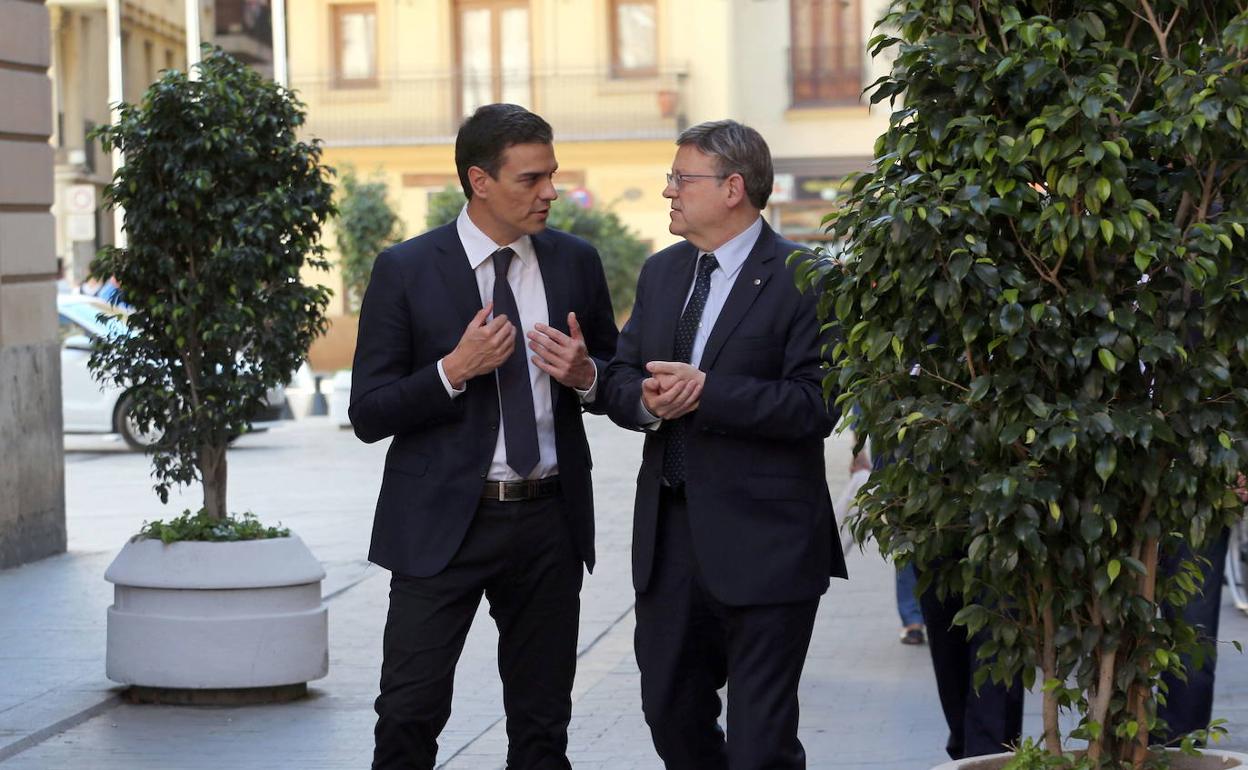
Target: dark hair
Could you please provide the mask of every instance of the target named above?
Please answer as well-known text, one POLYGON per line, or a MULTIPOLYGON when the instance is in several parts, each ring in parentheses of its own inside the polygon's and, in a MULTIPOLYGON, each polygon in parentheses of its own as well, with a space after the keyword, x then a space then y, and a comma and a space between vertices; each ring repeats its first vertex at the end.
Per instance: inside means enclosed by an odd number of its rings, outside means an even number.
POLYGON ((723 120, 702 123, 691 127, 681 133, 675 143, 679 146, 692 144, 700 151, 714 158, 718 173, 725 176, 740 174, 743 179, 747 196, 752 205, 760 210, 765 209, 773 188, 774 174, 769 148, 762 136, 754 129, 732 120, 723 120))
POLYGON ((473 195, 467 169, 473 166, 479 167, 495 179, 502 164, 504 150, 513 145, 533 143, 550 144, 554 141, 551 127, 544 119, 520 106, 511 104, 496 103, 481 106, 460 125, 455 146, 455 159, 458 175, 465 195, 469 200, 473 195))

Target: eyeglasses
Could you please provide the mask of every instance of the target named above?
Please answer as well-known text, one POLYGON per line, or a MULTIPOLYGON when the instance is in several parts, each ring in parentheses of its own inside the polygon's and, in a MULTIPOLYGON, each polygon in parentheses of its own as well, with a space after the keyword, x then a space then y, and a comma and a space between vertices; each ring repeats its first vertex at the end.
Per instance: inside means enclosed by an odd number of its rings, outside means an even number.
POLYGON ((710 178, 722 180, 727 178, 727 175, 717 174, 695 174, 673 173, 666 173, 666 179, 667 185, 680 189, 686 181, 703 178, 710 178))

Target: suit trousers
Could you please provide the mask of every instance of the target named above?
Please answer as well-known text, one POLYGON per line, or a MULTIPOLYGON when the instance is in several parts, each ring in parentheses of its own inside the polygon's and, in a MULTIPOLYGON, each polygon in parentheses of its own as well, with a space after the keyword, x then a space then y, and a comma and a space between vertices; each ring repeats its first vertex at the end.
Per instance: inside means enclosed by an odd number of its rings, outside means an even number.
POLYGON ((1211 645, 1200 668, 1196 669, 1190 655, 1182 658, 1187 676, 1186 682, 1165 674, 1163 680, 1167 687, 1166 702, 1159 705, 1157 715, 1167 723, 1168 729, 1153 737, 1153 743, 1172 743, 1190 732, 1207 728, 1212 718, 1216 662, 1216 648, 1222 599, 1223 578, 1228 551, 1229 529, 1224 529, 1219 533, 1211 533, 1202 551, 1196 556, 1186 544, 1175 554, 1162 555, 1158 572, 1168 577, 1178 573, 1182 560, 1196 561, 1201 570, 1202 578, 1198 586, 1199 591, 1180 611, 1168 604, 1162 604, 1162 615, 1169 619, 1179 617, 1195 627, 1202 641, 1211 645), (1199 559, 1208 560, 1208 565, 1199 559))
POLYGON ((373 767, 377 770, 397 768, 429 770, 435 766, 438 736, 450 716, 455 668, 483 594, 499 631, 498 666, 502 681, 508 743, 507 770, 567 770, 566 751, 577 643, 582 570, 560 496, 551 498, 518 502, 481 501, 462 546, 444 571, 427 578, 393 575, 384 639, 373 767))
POLYGON ((642 706, 656 749, 668 770, 784 770, 806 768, 805 752, 797 736, 799 713, 797 693, 819 599, 792 604, 744 606, 725 606, 709 593, 699 572, 693 548, 686 505, 683 498, 666 491, 661 499, 653 576, 646 591, 637 595, 635 649, 641 676, 642 706), (722 706, 717 690, 728 684, 727 738, 717 722, 722 706))
POLYGON ((959 596, 938 599, 933 586, 920 596, 920 604, 927 631, 940 702, 950 734, 945 748, 952 759, 1000 753, 1019 742, 1021 736, 1024 688, 1019 677, 1009 687, 988 680, 976 691, 973 686, 973 676, 978 664, 978 652, 986 637, 982 632, 968 638, 965 627, 952 625, 953 618, 964 605, 959 596))

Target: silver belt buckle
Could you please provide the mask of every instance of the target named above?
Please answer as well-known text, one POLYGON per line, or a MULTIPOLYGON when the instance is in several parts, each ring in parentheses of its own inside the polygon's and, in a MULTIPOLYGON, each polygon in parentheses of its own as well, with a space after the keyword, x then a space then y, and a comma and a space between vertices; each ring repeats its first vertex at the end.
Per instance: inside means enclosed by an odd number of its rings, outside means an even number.
POLYGON ((510 497, 508 494, 508 485, 512 482, 500 481, 499 484, 499 502, 505 502, 518 501, 523 499, 523 496, 515 497, 510 497))

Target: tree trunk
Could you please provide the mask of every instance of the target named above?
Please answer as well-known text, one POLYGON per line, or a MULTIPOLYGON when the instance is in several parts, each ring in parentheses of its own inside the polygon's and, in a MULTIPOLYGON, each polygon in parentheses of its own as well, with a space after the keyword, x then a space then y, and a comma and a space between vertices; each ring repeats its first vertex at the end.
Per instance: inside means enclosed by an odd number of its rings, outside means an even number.
MULTIPOLYGON (((1053 599, 1052 576, 1046 574, 1042 579, 1042 592, 1043 646, 1041 658, 1041 666, 1045 683, 1057 678, 1056 647, 1055 640, 1056 630, 1052 607, 1053 599)), ((1058 699, 1056 691, 1046 687, 1043 692, 1043 734, 1046 751, 1054 755, 1061 755, 1061 738, 1060 733, 1058 699)))
MULTIPOLYGON (((1133 745, 1134 749, 1131 759, 1135 768, 1142 768, 1148 756, 1149 732, 1147 717, 1147 702, 1151 693, 1147 692, 1137 683, 1131 689, 1134 700, 1134 715, 1140 727, 1133 745)), ((1150 536, 1143 545, 1141 556, 1147 573, 1138 580, 1139 594, 1150 604, 1154 604, 1156 599, 1157 571, 1159 567, 1159 538, 1150 536)), ((1151 498, 1145 503, 1145 510, 1151 510, 1151 498)), ((1152 661, 1145 661, 1140 665, 1152 667, 1152 661)))
POLYGON ((1112 738, 1113 734, 1107 722, 1107 717, 1113 690, 1116 668, 1117 649, 1108 649, 1101 647, 1098 663, 1098 679, 1095 691, 1090 693, 1090 710, 1089 719, 1100 727, 1100 734, 1097 740, 1089 742, 1087 755, 1094 763, 1100 759, 1107 744, 1112 738))
POLYGON ((219 445, 206 445, 201 447, 199 453, 199 465, 203 487, 204 508, 210 517, 216 520, 222 520, 227 517, 226 500, 227 478, 226 453, 226 444, 219 445))

